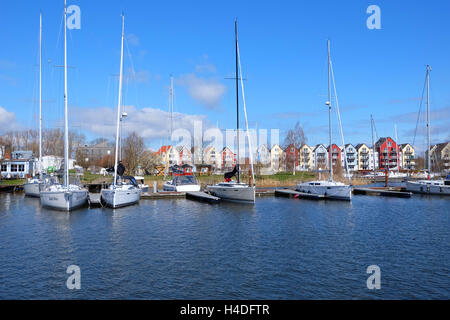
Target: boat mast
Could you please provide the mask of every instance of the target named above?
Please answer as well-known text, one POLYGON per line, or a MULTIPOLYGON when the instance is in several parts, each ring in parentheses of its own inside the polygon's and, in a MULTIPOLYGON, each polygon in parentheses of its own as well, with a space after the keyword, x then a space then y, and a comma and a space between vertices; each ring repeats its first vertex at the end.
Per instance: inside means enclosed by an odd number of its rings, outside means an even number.
POLYGON ((69 165, 68 163, 69 159, 69 153, 68 146, 69 142, 68 135, 68 107, 67 72, 67 1, 65 0, 64 21, 64 88, 65 92, 64 93, 65 115, 65 134, 64 149, 65 156, 64 154, 65 159, 64 163, 65 175, 65 187, 68 188, 69 184, 69 169, 68 171, 69 165))
POLYGON ((170 79, 171 83, 170 88, 170 108, 169 106, 170 112, 170 134, 169 141, 171 141, 171 139, 173 131, 173 77, 171 74, 170 79))
POLYGON ((123 73, 123 62, 124 40, 124 16, 122 13, 122 27, 121 48, 120 73, 119 80, 119 90, 118 99, 117 118, 116 139, 115 155, 114 174, 113 186, 116 187, 118 160, 118 149, 119 137, 120 115, 121 105, 122 95, 123 73))
POLYGON ((332 181, 333 179, 332 157, 332 134, 331 113, 331 93, 330 72, 330 42, 331 41, 327 40, 328 58, 328 100, 326 104, 328 105, 329 109, 329 166, 330 174, 329 181, 332 181))
POLYGON ((240 136, 239 131, 239 87, 238 66, 238 43, 237 22, 237 18, 235 21, 235 48, 236 54, 235 52, 236 58, 236 72, 235 76, 236 80, 236 91, 237 121, 237 157, 236 161, 237 175, 237 182, 240 183, 239 162, 239 140, 240 136))
POLYGON ((397 160, 396 158, 397 167, 397 171, 398 173, 400 168, 399 161, 399 147, 397 131, 397 126, 395 123, 394 128, 395 126, 395 132, 396 146, 397 160))
POLYGON ((373 132, 374 130, 374 122, 372 114, 371 117, 371 126, 372 144, 372 150, 373 168, 373 172, 375 178, 376 173, 375 156, 375 145, 373 132))
POLYGON ((40 13, 40 25, 39 46, 39 175, 41 179, 42 177, 42 13, 40 13))
POLYGON ((430 151, 431 153, 430 129, 430 117, 429 98, 429 72, 431 71, 431 67, 427 64, 426 82, 427 80, 427 136, 428 150, 427 161, 428 173, 430 176, 431 170, 431 158, 430 151))

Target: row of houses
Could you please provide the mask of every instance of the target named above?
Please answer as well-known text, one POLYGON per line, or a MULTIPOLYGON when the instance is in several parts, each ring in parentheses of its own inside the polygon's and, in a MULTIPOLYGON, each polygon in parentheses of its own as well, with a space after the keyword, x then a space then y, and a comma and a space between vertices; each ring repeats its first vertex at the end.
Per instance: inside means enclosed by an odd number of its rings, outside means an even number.
MULTIPOLYGON (((295 169, 305 171, 323 169, 328 169, 330 156, 334 167, 340 164, 342 168, 348 167, 348 171, 363 171, 392 169, 411 170, 416 170, 416 155, 414 147, 410 143, 398 144, 390 137, 382 137, 375 144, 375 148, 371 147, 364 143, 355 145, 351 144, 340 146, 334 144, 330 147, 323 144, 312 146, 304 144, 300 148, 290 145, 285 148, 275 145, 270 148, 266 145, 261 145, 253 156, 255 164, 261 164, 270 171, 275 172, 295 169)), ((173 147, 168 145, 160 148, 155 154, 159 156, 163 165, 180 165, 187 164, 192 165, 200 163, 213 166, 216 170, 223 171, 233 168, 236 162, 236 154, 229 146, 218 150, 210 145, 201 152, 201 159, 194 159, 193 152, 187 147, 183 146, 173 147)), ((432 153, 439 154, 439 158, 447 159, 443 166, 449 169, 450 142, 432 147, 432 153)), ((248 158, 244 162, 248 162, 248 158)))

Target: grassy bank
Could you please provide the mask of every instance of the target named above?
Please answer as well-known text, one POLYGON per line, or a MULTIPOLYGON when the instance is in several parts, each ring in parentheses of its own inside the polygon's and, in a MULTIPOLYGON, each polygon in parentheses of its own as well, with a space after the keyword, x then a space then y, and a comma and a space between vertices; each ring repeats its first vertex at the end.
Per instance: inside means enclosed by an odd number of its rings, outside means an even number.
POLYGON ((12 179, 10 180, 0 180, 0 185, 14 186, 15 185, 22 185, 24 184, 26 180, 24 179, 12 179))

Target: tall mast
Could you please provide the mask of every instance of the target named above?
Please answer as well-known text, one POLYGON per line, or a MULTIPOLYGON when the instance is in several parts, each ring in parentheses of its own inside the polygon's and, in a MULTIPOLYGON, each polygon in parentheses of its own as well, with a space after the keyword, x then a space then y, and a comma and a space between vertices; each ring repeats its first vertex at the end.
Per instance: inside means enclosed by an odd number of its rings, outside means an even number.
POLYGON ((399 147, 398 138, 397 129, 397 125, 395 123, 395 131, 396 147, 396 151, 397 157, 396 161, 397 167, 397 171, 398 173, 400 168, 399 159, 399 147))
POLYGON ((373 164, 373 168, 374 178, 375 176, 376 171, 375 158, 375 145, 373 132, 374 130, 374 122, 372 114, 371 117, 371 126, 372 144, 372 154, 373 164))
POLYGON ((39 174, 42 179, 42 13, 40 13, 40 25, 39 46, 39 174))
POLYGON ((329 165, 330 175, 329 180, 332 181, 333 179, 332 157, 332 134, 331 113, 331 92, 330 71, 330 42, 331 41, 327 40, 328 58, 328 99, 327 104, 329 108, 329 165))
POLYGON ((119 90, 118 99, 117 118, 116 139, 115 155, 114 176, 113 184, 114 188, 116 186, 118 161, 118 152, 119 134, 120 118, 121 106, 122 94, 123 72, 123 63, 124 41, 124 16, 122 13, 122 27, 121 48, 120 73, 119 80, 119 90))
POLYGON ((429 72, 431 71, 431 67, 427 64, 427 71, 426 75, 427 85, 427 139, 428 147, 427 164, 428 172, 430 175, 431 171, 431 154, 430 156, 431 149, 430 130, 430 117, 429 98, 429 72))
POLYGON ((64 163, 65 171, 65 187, 69 187, 69 169, 68 171, 69 165, 68 163, 69 159, 69 153, 68 146, 69 142, 68 135, 68 110, 67 75, 67 1, 65 0, 64 21, 64 88, 65 92, 64 93, 65 115, 65 133, 64 150, 65 156, 64 154, 65 159, 64 163))
POLYGON ((237 171, 237 177, 238 183, 240 183, 239 162, 240 159, 239 154, 239 148, 240 150, 239 144, 239 140, 240 136, 239 131, 239 87, 238 66, 238 43, 237 22, 237 18, 235 21, 235 41, 236 61, 236 77, 235 75, 236 81, 236 91, 237 121, 237 157, 236 161, 237 161, 236 165, 237 171))
POLYGON ((170 113, 170 132, 169 141, 171 141, 171 138, 173 130, 173 77, 171 74, 170 79, 171 83, 170 88, 170 105, 169 109, 170 113))

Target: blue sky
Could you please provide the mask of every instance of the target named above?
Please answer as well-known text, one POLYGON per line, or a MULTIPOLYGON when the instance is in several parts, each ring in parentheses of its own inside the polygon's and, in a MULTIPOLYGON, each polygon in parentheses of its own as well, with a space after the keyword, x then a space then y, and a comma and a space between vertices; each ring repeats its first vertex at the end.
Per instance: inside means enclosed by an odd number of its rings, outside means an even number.
MULTIPOLYGON (((167 137, 170 74, 175 78, 175 126, 190 126, 193 120, 202 119, 205 127, 235 128, 235 82, 223 78, 234 76, 234 19, 238 18, 240 48, 250 126, 268 129, 279 128, 281 136, 298 121, 303 125, 310 144, 327 143, 327 110, 324 105, 327 94, 327 73, 326 40, 331 39, 331 51, 346 143, 370 142, 370 114, 374 115, 378 136, 393 136, 396 124, 400 143, 412 142, 427 63, 432 66, 431 82, 432 140, 438 142, 450 140, 450 27, 447 22, 450 6, 448 1, 172 1, 109 0, 75 0, 67 2, 81 7, 81 30, 70 30, 68 44, 70 121, 70 126, 92 138, 100 136, 113 137, 120 53, 121 11, 125 13, 127 39, 125 69, 124 105, 130 116, 123 129, 128 132, 135 130, 144 136, 149 147, 155 148, 167 137), (381 8, 381 30, 368 30, 366 8, 373 3, 381 8)), ((39 11, 43 12, 44 52, 44 125, 49 128, 60 127, 63 114, 63 71, 59 66, 63 61, 63 0, 9 1, 2 5, 0 34, 3 44, 0 53, 0 134, 12 128, 37 128, 37 70, 39 11)), ((416 144, 425 145, 422 118, 416 144)), ((340 142, 334 117, 335 141, 340 142)))

